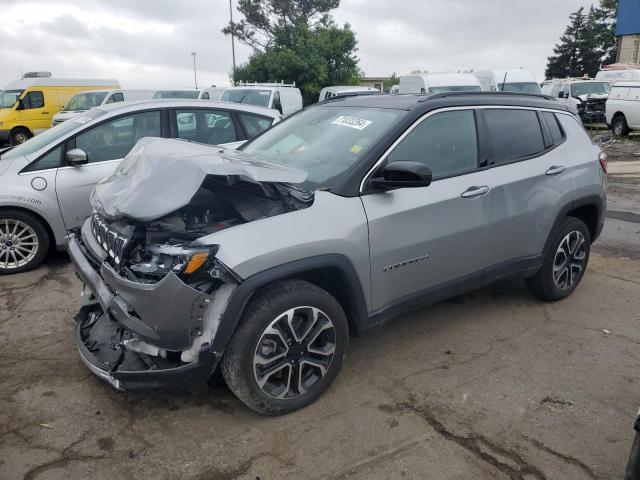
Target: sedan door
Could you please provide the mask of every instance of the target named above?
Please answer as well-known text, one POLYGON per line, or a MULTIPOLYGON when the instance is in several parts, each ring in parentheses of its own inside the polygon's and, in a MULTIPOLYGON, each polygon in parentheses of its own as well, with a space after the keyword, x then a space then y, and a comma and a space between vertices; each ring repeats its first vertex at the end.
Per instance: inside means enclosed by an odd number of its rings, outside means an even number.
POLYGON ((421 120, 386 155, 378 171, 387 163, 398 161, 412 161, 425 163, 432 170, 433 180, 431 186, 362 194, 362 199, 369 223, 372 293, 374 311, 426 294, 436 295, 454 292, 463 285, 478 282, 482 279, 483 253, 489 246, 485 220, 487 213, 486 197, 490 190, 487 171, 479 169, 479 158, 484 148, 478 138, 474 110, 453 110, 432 113, 421 120))
POLYGON ((118 164, 129 152, 140 138, 147 137, 162 137, 161 118, 161 110, 153 110, 124 115, 90 127, 77 135, 67 143, 67 151, 75 148, 85 151, 89 163, 77 166, 66 165, 58 169, 56 181, 56 191, 61 211, 67 230, 81 225, 84 220, 91 212, 90 195, 96 183, 113 173, 118 164))

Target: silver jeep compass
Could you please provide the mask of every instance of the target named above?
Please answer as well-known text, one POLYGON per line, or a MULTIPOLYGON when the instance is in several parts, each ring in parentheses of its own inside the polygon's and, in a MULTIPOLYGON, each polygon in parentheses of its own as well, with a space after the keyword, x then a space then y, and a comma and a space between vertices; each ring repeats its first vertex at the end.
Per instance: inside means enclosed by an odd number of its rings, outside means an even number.
POLYGON ((585 273, 591 245, 602 229, 606 199, 606 158, 567 107, 547 97, 504 93, 451 93, 426 96, 381 96, 342 98, 308 108, 261 134, 238 151, 168 139, 141 139, 112 175, 98 184, 92 195, 93 214, 71 235, 68 250, 86 290, 77 321, 76 340, 82 361, 98 376, 120 390, 189 385, 206 382, 218 367, 231 390, 249 407, 264 414, 282 414, 312 403, 328 388, 340 370, 350 335, 357 335, 408 309, 423 306, 502 279, 524 279, 534 294, 550 302, 570 296, 585 273))

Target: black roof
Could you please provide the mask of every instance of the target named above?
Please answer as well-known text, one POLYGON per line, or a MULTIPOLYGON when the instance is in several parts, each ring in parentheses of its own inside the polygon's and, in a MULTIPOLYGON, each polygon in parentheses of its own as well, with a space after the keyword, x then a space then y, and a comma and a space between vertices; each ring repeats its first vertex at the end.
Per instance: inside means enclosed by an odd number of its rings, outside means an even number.
POLYGON ((418 109, 428 111, 433 109, 454 106, 469 106, 488 105, 517 106, 541 108, 548 108, 566 111, 571 111, 567 105, 559 102, 548 96, 510 92, 495 92, 480 91, 476 92, 454 92, 423 95, 412 94, 381 95, 335 98, 321 103, 326 106, 341 106, 396 109, 401 110, 411 110, 418 109))

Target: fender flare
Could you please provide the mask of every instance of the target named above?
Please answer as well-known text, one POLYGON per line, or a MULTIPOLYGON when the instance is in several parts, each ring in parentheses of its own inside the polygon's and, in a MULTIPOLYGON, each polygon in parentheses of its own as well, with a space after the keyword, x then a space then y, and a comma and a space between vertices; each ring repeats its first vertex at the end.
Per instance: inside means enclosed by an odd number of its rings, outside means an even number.
POLYGON ((212 341, 214 353, 222 354, 241 321, 245 309, 255 292, 260 288, 276 281, 289 278, 315 270, 329 268, 336 269, 340 272, 345 283, 344 287, 347 289, 346 296, 349 300, 349 311, 357 334, 368 317, 368 310, 362 286, 352 262, 345 256, 340 254, 326 254, 298 260, 265 270, 250 277, 241 282, 231 296, 220 321, 220 325, 212 341))

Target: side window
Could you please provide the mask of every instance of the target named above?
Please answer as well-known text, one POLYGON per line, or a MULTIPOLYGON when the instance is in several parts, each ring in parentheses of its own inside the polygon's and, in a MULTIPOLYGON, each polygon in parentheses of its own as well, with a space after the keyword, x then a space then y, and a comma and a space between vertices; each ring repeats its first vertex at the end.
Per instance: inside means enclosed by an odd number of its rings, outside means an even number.
POLYGON ((438 113, 427 118, 404 138, 400 144, 387 157, 387 162, 402 161, 414 161, 424 163, 431 169, 434 179, 455 175, 475 169, 478 165, 478 143, 474 112, 469 110, 438 113))
POLYGON ((38 160, 27 167, 22 171, 36 171, 57 168, 60 166, 60 162, 62 150, 62 146, 60 146, 39 158, 38 160))
POLYGON ((553 113, 549 112, 543 112, 543 117, 546 123, 552 138, 551 138, 554 145, 558 145, 564 140, 564 136, 558 121, 556 117, 553 113))
POLYGON ((277 110, 281 113, 283 113, 281 101, 280 96, 280 94, 277 90, 274 94, 273 100, 273 104, 272 108, 277 110))
POLYGON ((45 106, 43 93, 40 91, 32 91, 27 94, 23 99, 24 109, 32 109, 41 108, 45 106))
POLYGON ((149 111, 121 117, 115 120, 98 125, 78 135, 75 140, 76 147, 86 152, 90 163, 124 158, 140 138, 147 137, 161 137, 161 123, 159 111, 149 111))
POLYGON ((541 129, 536 111, 530 110, 504 109, 491 109, 483 111, 493 149, 492 163, 497 164, 505 163, 542 152, 545 148, 541 129))
POLYGON ((106 103, 108 104, 112 103, 121 102, 125 101, 122 93, 115 93, 108 99, 106 103))
POLYGON ((272 126, 273 119, 256 115, 245 113, 238 113, 239 118, 241 123, 247 134, 248 139, 252 139, 267 129, 272 126))
POLYGON ((209 100, 210 98, 209 94, 208 92, 204 92, 201 97, 201 99, 205 100, 209 100))
POLYGON ((234 142, 238 140, 233 120, 228 112, 220 110, 195 109, 191 110, 176 110, 175 112, 178 138, 181 138, 201 143, 214 145, 234 142))
POLYGON ((570 86, 569 84, 565 84, 562 89, 563 97, 565 98, 569 98, 570 96, 570 86))

